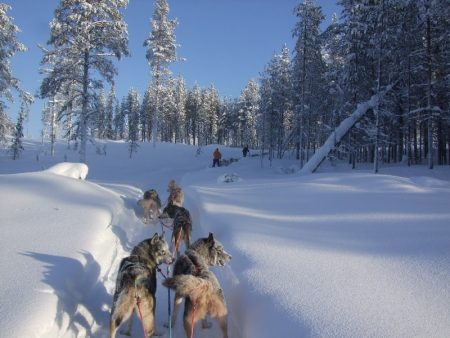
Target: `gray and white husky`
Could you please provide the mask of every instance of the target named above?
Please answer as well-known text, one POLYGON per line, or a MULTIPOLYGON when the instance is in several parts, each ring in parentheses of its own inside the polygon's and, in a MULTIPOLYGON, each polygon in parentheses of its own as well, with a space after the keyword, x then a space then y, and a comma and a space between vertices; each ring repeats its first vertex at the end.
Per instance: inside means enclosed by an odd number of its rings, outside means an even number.
POLYGON ((228 338, 227 327, 227 309, 225 299, 219 283, 215 275, 208 268, 212 266, 224 266, 230 261, 231 257, 224 249, 222 244, 210 233, 208 237, 199 239, 181 256, 177 260, 174 266, 173 277, 166 279, 163 283, 164 286, 175 290, 174 308, 171 326, 175 326, 178 311, 183 298, 186 298, 184 314, 184 327, 187 337, 189 337, 192 329, 192 319, 194 319, 194 324, 201 319, 203 328, 207 328, 211 326, 206 320, 206 316, 209 315, 217 319, 222 330, 224 338, 228 338), (193 311, 195 311, 195 316, 192 318, 193 311))
POLYGON ((138 200, 138 205, 141 206, 144 212, 143 222, 146 223, 155 222, 161 214, 161 202, 158 194, 155 189, 150 189, 144 192, 143 198, 138 200))
POLYGON ((167 264, 171 264, 173 260, 168 244, 165 240, 163 235, 155 234, 152 238, 144 240, 134 247, 129 257, 122 259, 117 277, 110 318, 110 337, 115 337, 117 330, 121 324, 129 318, 129 324, 128 329, 124 334, 131 335, 132 317, 133 312, 139 310, 142 315, 143 326, 148 336, 149 337, 155 334, 155 317, 156 299, 155 297, 157 284, 156 279, 156 272, 158 265, 163 263, 167 264))

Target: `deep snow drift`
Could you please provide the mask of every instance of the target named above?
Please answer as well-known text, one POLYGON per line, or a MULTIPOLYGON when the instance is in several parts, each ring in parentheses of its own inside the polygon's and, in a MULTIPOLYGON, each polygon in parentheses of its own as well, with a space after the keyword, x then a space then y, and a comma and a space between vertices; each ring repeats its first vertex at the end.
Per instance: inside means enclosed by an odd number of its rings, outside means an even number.
MULTIPOLYGON (((198 154, 195 147, 173 144, 143 144, 130 160, 126 142, 105 142, 106 155, 97 155, 94 146, 89 150, 87 167, 77 163, 77 153, 58 143, 55 157, 48 156, 46 147, 30 140, 21 159, 13 162, 4 155, 0 160, 0 239, 2 282, 0 310, 0 337, 107 337, 109 313, 119 261, 141 240, 161 231, 161 226, 141 223, 142 212, 135 203, 147 188, 156 188, 164 202, 167 197, 167 183, 174 178, 186 192, 185 206, 190 210, 194 220, 194 238, 213 232, 234 257, 228 267, 214 269, 223 287, 229 310, 230 338, 370 336, 411 337, 447 337, 450 327, 450 170, 444 166, 429 171, 423 167, 382 167, 378 175, 362 169, 351 171, 344 165, 322 168, 312 175, 285 174, 294 162, 276 162, 273 168, 262 166, 258 157, 240 158, 242 149, 220 148, 224 157, 241 159, 227 167, 210 168, 214 145, 206 147, 198 154)), ((167 290, 161 286, 159 275, 157 298, 157 328, 166 338, 168 333, 163 325, 167 320, 167 290)), ((195 337, 221 337, 219 329, 203 330, 196 326, 195 337)), ((184 337, 181 319, 174 329, 173 337, 184 337)), ((140 326, 135 322, 134 337, 142 337, 140 326)))

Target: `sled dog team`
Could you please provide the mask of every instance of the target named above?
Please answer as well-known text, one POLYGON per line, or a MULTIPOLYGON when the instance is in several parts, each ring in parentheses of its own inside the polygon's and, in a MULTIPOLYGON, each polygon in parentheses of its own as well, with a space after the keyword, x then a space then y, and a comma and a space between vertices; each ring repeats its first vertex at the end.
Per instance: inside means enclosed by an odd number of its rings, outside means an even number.
POLYGON ((168 325, 175 326, 180 305, 185 300, 183 323, 187 338, 191 337, 195 323, 202 319, 202 328, 208 328, 212 325, 206 321, 207 315, 217 319, 224 338, 228 338, 227 325, 227 309, 225 299, 220 284, 214 273, 208 269, 213 266, 224 266, 230 261, 231 257, 224 249, 223 245, 211 233, 206 237, 200 238, 191 244, 192 222, 189 211, 182 206, 184 201, 184 193, 174 180, 170 180, 168 187, 169 197, 165 208, 161 214, 161 203, 156 190, 152 189, 145 192, 143 198, 137 202, 144 209, 144 222, 161 219, 161 223, 169 218, 173 220, 171 241, 172 251, 163 235, 155 233, 153 237, 142 241, 134 247, 129 256, 122 259, 119 267, 110 318, 110 337, 115 337, 117 330, 123 322, 128 320, 128 327, 124 334, 131 335, 133 313, 137 313, 142 322, 142 327, 147 338, 157 334, 155 327, 156 291, 157 286, 156 275, 160 264, 170 264, 174 263, 172 276, 165 279, 162 285, 175 291, 172 319, 168 325), (180 244, 183 239, 187 250, 180 256, 180 244))

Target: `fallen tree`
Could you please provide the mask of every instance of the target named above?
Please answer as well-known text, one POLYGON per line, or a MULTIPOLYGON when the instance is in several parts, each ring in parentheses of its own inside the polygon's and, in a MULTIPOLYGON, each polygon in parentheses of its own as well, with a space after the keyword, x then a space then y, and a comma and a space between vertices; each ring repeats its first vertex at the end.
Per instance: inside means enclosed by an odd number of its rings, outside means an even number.
POLYGON ((343 120, 327 139, 324 143, 314 154, 308 162, 304 165, 300 171, 301 174, 314 173, 324 160, 331 150, 333 150, 345 136, 348 132, 362 116, 366 114, 369 110, 377 108, 381 98, 393 88, 390 85, 387 89, 380 93, 372 96, 368 101, 358 104, 356 109, 350 116, 343 120))

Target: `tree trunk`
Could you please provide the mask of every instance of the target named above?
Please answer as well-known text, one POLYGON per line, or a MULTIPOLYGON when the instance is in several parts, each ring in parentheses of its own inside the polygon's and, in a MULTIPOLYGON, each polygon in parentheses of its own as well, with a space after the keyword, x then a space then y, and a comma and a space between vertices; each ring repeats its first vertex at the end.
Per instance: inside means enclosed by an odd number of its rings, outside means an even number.
POLYGON ((431 104, 432 104, 431 100, 432 90, 431 86, 432 80, 432 69, 431 33, 431 20, 428 12, 427 19, 427 50, 428 72, 427 95, 427 103, 429 112, 428 121, 428 132, 427 136, 428 140, 428 168, 433 170, 433 116, 431 104))
POLYGON ((86 163, 86 150, 87 138, 88 116, 88 110, 89 98, 88 94, 89 78, 89 51, 85 49, 84 53, 83 76, 83 83, 82 106, 82 110, 80 116, 79 126, 80 144, 80 148, 79 152, 80 156, 80 162, 86 163))
MULTIPOLYGON (((374 162, 374 172, 378 174, 379 166, 379 149, 380 129, 379 131, 380 125, 379 109, 380 103, 378 98, 374 111, 376 118, 376 132, 374 162)), ((377 89, 376 94, 378 95, 380 94, 381 80, 381 63, 382 53, 383 41, 382 37, 383 31, 383 25, 384 5, 384 1, 382 1, 381 20, 381 28, 378 33, 380 37, 379 44, 378 54, 377 73, 377 89)))
POLYGON ((155 84, 156 88, 155 97, 155 109, 153 117, 152 126, 152 139, 153 147, 156 147, 157 136, 158 130, 159 107, 159 103, 160 81, 159 66, 157 66, 157 69, 155 73, 155 84))

